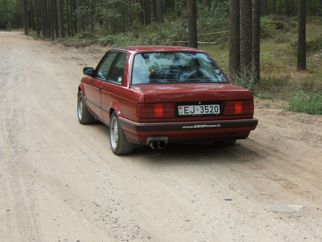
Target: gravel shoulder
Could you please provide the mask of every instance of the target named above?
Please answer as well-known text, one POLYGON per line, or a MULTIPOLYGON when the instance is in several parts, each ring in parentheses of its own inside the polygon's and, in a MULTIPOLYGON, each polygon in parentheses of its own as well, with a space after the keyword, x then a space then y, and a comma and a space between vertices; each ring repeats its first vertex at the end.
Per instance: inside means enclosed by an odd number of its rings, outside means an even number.
POLYGON ((103 54, 103 47, 80 49, 68 48, 48 42, 32 40, 17 32, 0 32, 0 241, 240 241, 322 241, 322 117, 286 112, 273 102, 256 100, 256 116, 259 120, 259 126, 247 140, 239 141, 235 147, 227 148, 204 145, 172 145, 164 151, 138 150, 130 156, 120 157, 113 155, 109 147, 107 128, 100 124, 80 126, 76 117, 76 96, 82 68, 86 65, 93 66, 103 54))

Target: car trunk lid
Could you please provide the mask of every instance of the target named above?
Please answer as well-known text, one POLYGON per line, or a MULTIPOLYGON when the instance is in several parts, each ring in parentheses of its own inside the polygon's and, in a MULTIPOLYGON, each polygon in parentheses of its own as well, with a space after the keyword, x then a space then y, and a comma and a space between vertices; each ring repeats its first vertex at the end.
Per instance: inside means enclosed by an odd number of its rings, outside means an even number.
POLYGON ((141 101, 137 106, 137 113, 139 118, 157 118, 157 119, 178 117, 179 118, 193 119, 206 118, 210 115, 214 118, 231 117, 235 116, 238 117, 245 116, 249 117, 253 115, 254 108, 253 99, 251 92, 240 87, 235 86, 231 84, 224 84, 177 84, 141 85, 133 86, 132 88, 141 94, 141 101))
POLYGON ((142 102, 145 103, 174 103, 197 102, 221 101, 232 100, 251 100, 252 96, 251 92, 240 87, 231 84, 223 83, 202 83, 200 84, 193 83, 189 84, 158 84, 140 85, 132 86, 132 88, 143 95, 142 102))

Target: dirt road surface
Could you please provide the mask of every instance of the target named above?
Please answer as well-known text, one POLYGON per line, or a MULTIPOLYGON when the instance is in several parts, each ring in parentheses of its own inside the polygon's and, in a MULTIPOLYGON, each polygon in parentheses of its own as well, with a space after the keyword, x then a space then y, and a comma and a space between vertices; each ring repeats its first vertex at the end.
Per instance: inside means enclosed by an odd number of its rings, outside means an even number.
POLYGON ((80 49, 68 48, 46 42, 32 40, 19 33, 0 32, 0 241, 195 241, 322 241, 322 117, 291 113, 272 107, 272 103, 260 101, 256 102, 256 117, 261 121, 248 140, 241 141, 233 148, 215 147, 211 145, 173 145, 163 151, 155 152, 148 149, 140 149, 130 156, 120 157, 113 155, 109 147, 107 128, 100 124, 85 126, 79 124, 76 117, 76 95, 82 67, 86 65, 94 66, 103 53, 93 49, 80 49))

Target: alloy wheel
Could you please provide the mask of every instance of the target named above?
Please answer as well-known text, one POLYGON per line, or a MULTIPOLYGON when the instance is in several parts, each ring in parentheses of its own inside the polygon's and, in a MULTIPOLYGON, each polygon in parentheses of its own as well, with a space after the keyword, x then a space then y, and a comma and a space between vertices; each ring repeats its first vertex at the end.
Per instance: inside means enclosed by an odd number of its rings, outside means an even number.
POLYGON ((110 129, 111 143, 113 149, 116 149, 118 145, 119 134, 118 133, 118 123, 116 117, 113 117, 112 120, 110 129))

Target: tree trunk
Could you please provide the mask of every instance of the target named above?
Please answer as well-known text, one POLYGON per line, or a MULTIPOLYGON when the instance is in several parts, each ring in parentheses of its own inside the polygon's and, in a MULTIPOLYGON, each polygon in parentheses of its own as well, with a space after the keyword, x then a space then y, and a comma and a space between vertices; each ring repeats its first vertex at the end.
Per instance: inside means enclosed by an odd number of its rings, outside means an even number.
POLYGON ((156 0, 156 21, 159 22, 163 22, 163 11, 162 0, 156 0))
POLYGON ((70 6, 70 0, 66 0, 66 14, 67 28, 68 36, 72 36, 71 29, 71 21, 70 6))
POLYGON ((207 7, 208 11, 211 9, 212 1, 210 0, 204 0, 204 5, 207 7))
POLYGON ((262 16, 263 14, 263 16, 268 14, 268 5, 267 0, 262 0, 263 2, 261 5, 261 10, 260 8, 261 14, 262 16))
POLYGON ((291 14, 290 4, 290 0, 285 0, 285 14, 286 16, 290 16, 291 14))
POLYGON ((140 0, 141 11, 140 12, 139 16, 139 20, 142 25, 145 25, 145 17, 144 4, 144 0, 140 0))
POLYGON ((47 18, 46 9, 46 2, 43 0, 39 0, 40 8, 41 25, 42 36, 45 37, 47 37, 47 33, 46 16, 47 18))
POLYGON ((230 0, 230 23, 229 21, 230 27, 229 48, 229 66, 230 74, 232 78, 235 76, 240 74, 240 10, 239 1, 241 0, 230 0))
MULTIPOLYGON (((89 4, 88 8, 89 6, 88 18, 90 27, 90 31, 93 32, 94 30, 94 2, 92 0, 88 0, 88 6, 89 4)), ((126 16, 130 16, 129 15, 127 11, 127 14, 126 16)), ((127 10, 128 11, 130 9, 126 8, 127 10)), ((128 6, 127 4, 126 6, 128 6)))
POLYGON ((70 0, 70 5, 71 21, 71 33, 72 37, 76 32, 77 34, 77 22, 78 16, 77 18, 77 13, 76 8, 77 10, 77 5, 76 0, 70 0))
POLYGON ((40 7, 39 0, 35 0, 35 7, 34 5, 35 9, 34 8, 35 16, 35 26, 36 28, 37 36, 40 36, 40 12, 39 14, 40 10, 40 7))
POLYGON ((252 19, 253 17, 252 26, 252 39, 253 37, 252 45, 252 49, 253 69, 253 74, 254 80, 255 82, 259 82, 260 78, 260 0, 253 0, 252 13, 252 19))
POLYGON ((34 5, 34 1, 32 0, 30 1, 28 2, 30 2, 29 17, 29 28, 33 29, 31 30, 36 30, 35 23, 35 16, 34 5))
POLYGON ((298 71, 301 71, 306 70, 306 0, 298 0, 298 13, 299 11, 298 18, 298 54, 297 67, 298 71))
POLYGON ((277 1, 275 0, 273 0, 272 6, 272 10, 273 14, 276 14, 277 6, 277 1))
POLYGON ((240 60, 241 68, 241 76, 249 80, 251 79, 252 61, 252 0, 240 0, 240 32, 241 30, 240 37, 240 42, 241 56, 240 60))
POLYGON ((64 24, 64 17, 63 8, 64 8, 63 4, 63 0, 56 0, 57 15, 58 25, 58 37, 61 38, 65 37, 64 24))
POLYGON ((60 36, 59 35, 58 22, 57 7, 56 0, 51 0, 52 4, 52 16, 54 23, 54 32, 56 37, 60 36))
POLYGON ((53 5, 53 0, 49 0, 48 7, 48 11, 49 15, 48 13, 50 24, 50 34, 51 40, 54 40, 55 38, 55 21, 53 5))
POLYGON ((81 4, 80 0, 76 0, 76 4, 75 8, 76 12, 76 24, 77 28, 76 26, 77 31, 75 32, 80 33, 82 30, 82 19, 80 9, 81 4))
POLYGON ((197 41, 197 11, 196 0, 187 0, 187 8, 188 24, 189 42, 189 46, 195 48, 199 47, 198 46, 197 41))
POLYGON ((151 8, 151 4, 150 0, 140 0, 141 10, 140 16, 140 21, 142 25, 147 25, 151 23, 151 13, 150 15, 151 8))
POLYGON ((29 35, 29 24, 28 9, 28 2, 27 0, 23 0, 23 19, 24 31, 25 35, 29 35))
POLYGON ((151 4, 150 0, 145 0, 144 3, 144 14, 145 18, 144 20, 146 25, 149 25, 151 22, 151 4))

